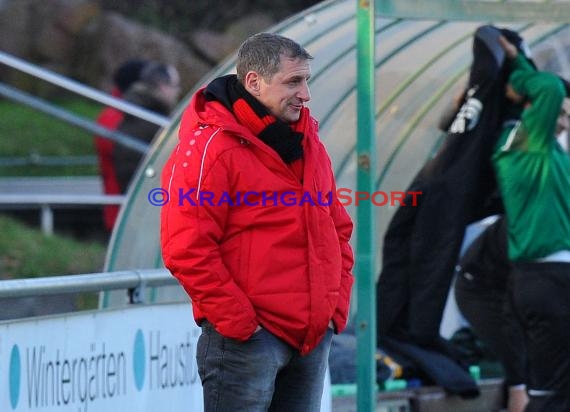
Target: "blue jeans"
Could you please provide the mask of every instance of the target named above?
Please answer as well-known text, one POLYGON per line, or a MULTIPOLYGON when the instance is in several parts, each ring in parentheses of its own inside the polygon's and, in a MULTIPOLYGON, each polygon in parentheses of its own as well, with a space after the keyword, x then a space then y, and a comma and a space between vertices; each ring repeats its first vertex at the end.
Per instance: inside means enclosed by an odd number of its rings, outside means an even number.
POLYGON ((329 328, 327 333, 319 345, 306 356, 300 356, 296 350, 264 329, 259 330, 248 341, 242 342, 224 337, 217 332, 209 322, 203 322, 202 333, 198 340, 196 357, 203 388, 205 412, 263 411, 304 412, 319 412, 333 330, 329 328))

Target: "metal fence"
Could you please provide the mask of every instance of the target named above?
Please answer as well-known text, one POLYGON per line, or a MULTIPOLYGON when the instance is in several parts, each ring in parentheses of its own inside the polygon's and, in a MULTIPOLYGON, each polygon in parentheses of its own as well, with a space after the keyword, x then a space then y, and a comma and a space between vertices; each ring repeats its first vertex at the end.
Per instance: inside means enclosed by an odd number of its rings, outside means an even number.
POLYGON ((16 298, 77 293, 97 292, 124 289, 133 291, 134 303, 144 303, 144 290, 148 287, 170 286, 178 284, 176 280, 166 269, 145 269, 143 270, 132 270, 72 275, 56 276, 36 278, 4 280, 0 282, 0 298, 16 298))
POLYGON ((43 233, 47 235, 53 234, 54 228, 54 210, 58 208, 78 207, 83 208, 91 208, 106 205, 122 205, 126 197, 122 195, 105 195, 102 186, 101 178, 97 176, 76 176, 74 177, 12 177, 0 178, 0 210, 11 210, 34 209, 39 210, 41 228, 43 233))
MULTIPOLYGON (((50 193, 40 194, 36 192, 8 194, 0 191, 0 208, 4 209, 25 208, 36 208, 40 210, 41 226, 43 233, 50 235, 54 229, 54 207, 74 206, 89 207, 107 205, 122 205, 126 196, 104 195, 102 190, 98 190, 91 193, 77 193, 73 190, 54 190, 50 193)), ((100 103, 117 108, 122 111, 162 127, 167 126, 170 122, 169 118, 112 96, 50 71, 0 51, 0 63, 17 70, 100 103)), ((0 95, 16 102, 27 106, 90 132, 110 139, 139 152, 144 153, 148 150, 149 144, 134 137, 101 126, 89 119, 77 115, 46 101, 23 92, 0 82, 0 95)), ((18 166, 34 164, 51 165, 96 163, 96 157, 87 158, 51 159, 33 155, 28 158, 0 158, 0 166, 18 166)))
MULTIPOLYGON (((4 52, 0 51, 0 63, 24 73, 75 93, 86 98, 117 109, 162 127, 166 126, 171 123, 169 118, 87 86, 58 74, 27 62, 4 52)), ((63 109, 49 102, 21 91, 0 81, 0 96, 4 97, 16 102, 27 106, 95 134, 108 138, 134 150, 144 153, 148 150, 148 144, 132 136, 100 126, 96 122, 73 113, 68 110, 63 109)))

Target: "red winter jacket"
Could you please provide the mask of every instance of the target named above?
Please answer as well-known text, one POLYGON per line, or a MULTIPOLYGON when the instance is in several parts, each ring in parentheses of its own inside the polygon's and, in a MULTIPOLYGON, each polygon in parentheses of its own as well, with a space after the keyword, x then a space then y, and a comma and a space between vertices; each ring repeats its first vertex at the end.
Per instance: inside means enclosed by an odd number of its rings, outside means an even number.
POLYGON ((353 226, 349 216, 336 197, 334 179, 328 154, 317 136, 317 123, 306 110, 300 121, 305 121, 303 184, 277 153, 257 138, 220 103, 213 101, 206 102, 201 90, 195 96, 184 114, 179 132, 180 140, 163 171, 161 186, 169 192, 169 202, 161 209, 161 240, 164 263, 185 289, 192 300, 195 320, 199 323, 207 318, 223 336, 244 341, 251 337, 258 324, 302 352, 307 353, 319 343, 332 319, 338 334, 346 327, 352 282, 353 255, 349 242, 353 226))

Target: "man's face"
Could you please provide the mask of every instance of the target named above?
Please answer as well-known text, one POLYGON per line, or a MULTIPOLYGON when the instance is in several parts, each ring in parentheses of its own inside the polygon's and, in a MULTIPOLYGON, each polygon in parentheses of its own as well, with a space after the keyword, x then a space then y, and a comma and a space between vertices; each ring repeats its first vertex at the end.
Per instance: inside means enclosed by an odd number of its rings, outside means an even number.
POLYGON ((293 59, 282 56, 281 58, 280 69, 270 80, 260 79, 259 88, 257 98, 274 116, 290 124, 299 120, 301 110, 306 102, 310 101, 310 93, 307 81, 310 77, 311 73, 310 65, 308 60, 300 59, 293 59))

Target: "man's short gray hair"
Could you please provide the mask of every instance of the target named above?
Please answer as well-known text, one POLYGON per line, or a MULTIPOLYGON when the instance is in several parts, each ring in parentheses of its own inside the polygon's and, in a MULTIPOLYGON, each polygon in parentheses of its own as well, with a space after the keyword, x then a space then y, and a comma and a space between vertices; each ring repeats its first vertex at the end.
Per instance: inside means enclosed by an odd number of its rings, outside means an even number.
POLYGON ((254 71, 260 74, 264 80, 269 81, 276 72, 280 71, 280 60, 281 56, 293 59, 309 60, 313 58, 303 47, 294 41, 281 35, 270 33, 259 33, 250 37, 243 42, 238 51, 237 64, 237 76, 239 81, 244 84, 246 74, 250 71, 254 71))

